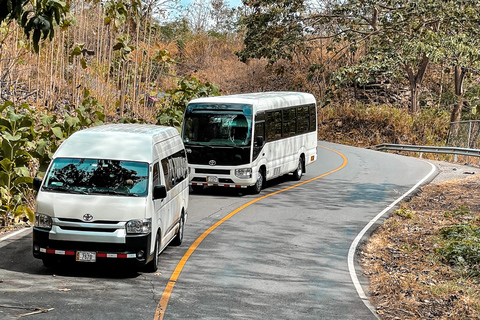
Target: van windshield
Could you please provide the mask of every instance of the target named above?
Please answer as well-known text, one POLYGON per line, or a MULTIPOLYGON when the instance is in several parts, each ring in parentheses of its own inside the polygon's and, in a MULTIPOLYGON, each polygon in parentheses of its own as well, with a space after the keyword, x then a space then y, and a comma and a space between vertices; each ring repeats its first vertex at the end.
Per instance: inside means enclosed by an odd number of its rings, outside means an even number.
POLYGON ((63 192, 89 194, 104 194, 124 196, 146 196, 148 189, 148 163, 127 161, 96 159, 62 158, 56 158, 45 178, 44 190, 63 192))

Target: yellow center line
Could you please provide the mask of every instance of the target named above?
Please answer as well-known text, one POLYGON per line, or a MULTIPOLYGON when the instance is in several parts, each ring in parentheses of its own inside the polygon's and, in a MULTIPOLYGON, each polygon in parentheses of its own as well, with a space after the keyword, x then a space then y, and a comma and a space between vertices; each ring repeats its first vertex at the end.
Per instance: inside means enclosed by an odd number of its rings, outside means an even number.
POLYGON ((255 199, 247 203, 236 209, 213 225, 197 238, 184 255, 177 265, 168 282, 157 307, 154 320, 162 320, 165 314, 165 311, 172 292, 176 282, 187 261, 203 240, 214 230, 223 223, 247 207, 257 202, 274 195, 287 191, 331 174, 344 168, 347 164, 347 158, 341 153, 329 148, 322 146, 318 146, 336 153, 343 158, 343 162, 341 166, 333 170, 316 177, 278 191, 273 192, 264 196, 255 199))

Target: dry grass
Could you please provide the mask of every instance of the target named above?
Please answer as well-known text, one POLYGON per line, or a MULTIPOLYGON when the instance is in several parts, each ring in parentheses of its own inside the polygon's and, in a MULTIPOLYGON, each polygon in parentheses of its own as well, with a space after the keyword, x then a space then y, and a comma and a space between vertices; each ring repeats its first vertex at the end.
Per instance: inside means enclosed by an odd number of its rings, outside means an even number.
POLYGON ((480 178, 473 177, 468 179, 456 180, 424 187, 421 193, 411 201, 403 204, 399 210, 381 226, 376 230, 363 249, 361 262, 364 273, 370 280, 371 301, 381 319, 478 319, 480 315, 480 280, 472 277, 467 277, 450 265, 443 263, 436 250, 441 244, 439 232, 441 228, 478 220, 480 216, 480 178), (456 215, 444 214, 463 206, 468 208, 469 215, 456 215))

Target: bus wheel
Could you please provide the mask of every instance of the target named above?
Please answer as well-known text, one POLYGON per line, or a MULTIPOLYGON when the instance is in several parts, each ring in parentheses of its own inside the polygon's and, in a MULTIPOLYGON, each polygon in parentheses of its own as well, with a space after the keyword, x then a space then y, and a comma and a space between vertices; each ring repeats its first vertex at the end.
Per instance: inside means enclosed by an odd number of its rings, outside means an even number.
POLYGON ((161 235, 157 234, 155 242, 155 246, 153 259, 146 265, 146 271, 149 272, 156 272, 158 269, 159 258, 160 240, 160 236, 161 235))
POLYGON ((303 162, 301 157, 298 162, 297 170, 293 171, 293 179, 298 181, 299 180, 300 180, 303 174, 303 162))
POLYGON ((256 185, 253 185, 252 189, 251 189, 254 194, 259 194, 263 188, 265 181, 265 176, 263 170, 260 170, 258 171, 257 180, 255 184, 256 185))

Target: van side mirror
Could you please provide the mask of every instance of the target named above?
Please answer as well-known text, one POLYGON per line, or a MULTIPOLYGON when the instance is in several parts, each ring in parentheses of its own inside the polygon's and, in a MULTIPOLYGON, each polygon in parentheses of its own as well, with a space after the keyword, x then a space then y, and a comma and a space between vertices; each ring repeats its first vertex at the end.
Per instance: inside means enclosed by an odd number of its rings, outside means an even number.
POLYGON ((38 192, 42 183, 42 179, 41 179, 37 177, 36 176, 33 180, 33 189, 38 192))
POLYGON ((158 185, 154 187, 153 192, 153 200, 162 199, 166 198, 167 194, 167 191, 165 186, 163 185, 158 185))
POLYGON ((257 135, 256 140, 257 147, 263 146, 264 142, 264 137, 262 136, 258 136, 257 135))

